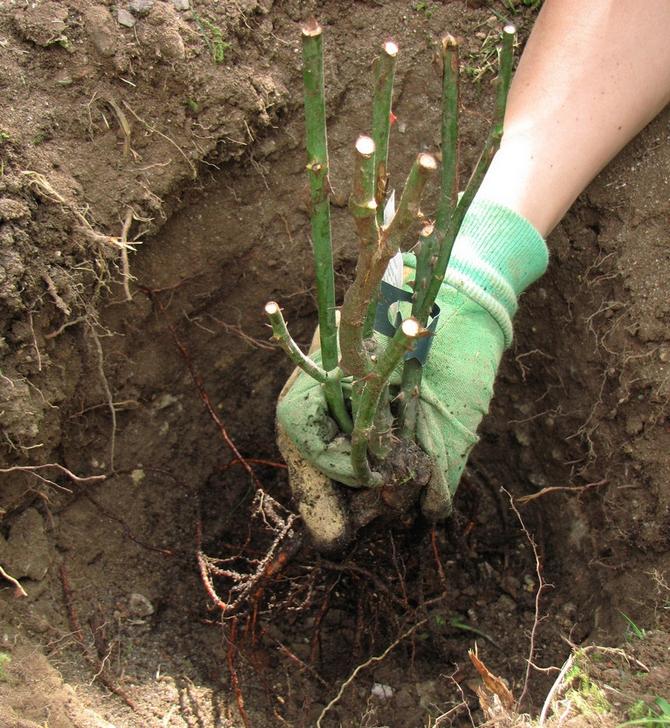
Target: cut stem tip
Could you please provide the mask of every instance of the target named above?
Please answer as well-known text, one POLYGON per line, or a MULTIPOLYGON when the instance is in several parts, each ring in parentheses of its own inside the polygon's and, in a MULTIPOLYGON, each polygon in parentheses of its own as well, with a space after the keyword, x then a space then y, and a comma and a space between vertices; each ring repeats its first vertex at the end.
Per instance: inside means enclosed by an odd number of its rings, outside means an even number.
POLYGON ((364 157, 369 158, 373 156, 375 152, 375 144, 372 138, 366 135, 362 135, 358 137, 355 146, 356 150, 360 155, 364 157))
POLYGON ((418 162, 420 167, 429 172, 433 171, 437 169, 437 162, 434 156, 428 153, 420 153, 419 155, 418 162))
POLYGON ((274 301, 270 301, 265 304, 264 310, 266 314, 270 316, 276 315, 280 310, 278 303, 274 301))
POLYGON ((442 46, 444 50, 456 48, 458 47, 458 41, 454 36, 450 34, 445 34, 441 39, 442 46))
POLYGON ((399 50, 397 45, 394 41, 390 40, 384 43, 382 47, 383 51, 388 55, 392 57, 396 56, 399 50))
POLYGON ((316 37, 322 34, 322 28, 318 22, 315 18, 311 18, 306 21, 302 27, 302 32, 303 36, 308 37, 316 37))
POLYGON ((418 320, 412 317, 409 317, 403 321, 401 327, 403 332, 407 337, 411 338, 415 338, 420 334, 421 326, 418 320))
POLYGON ((515 35, 516 33, 516 28, 513 24, 509 24, 505 26, 504 25, 503 32, 504 34, 511 35, 515 35))

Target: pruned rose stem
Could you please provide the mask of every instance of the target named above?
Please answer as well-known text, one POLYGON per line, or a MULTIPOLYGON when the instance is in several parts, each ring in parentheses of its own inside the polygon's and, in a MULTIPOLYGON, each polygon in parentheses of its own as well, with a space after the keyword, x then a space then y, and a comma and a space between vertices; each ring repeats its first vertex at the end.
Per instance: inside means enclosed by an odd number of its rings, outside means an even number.
MULTIPOLYGON (((265 312, 269 319, 273 332, 273 338, 287 354, 293 363, 318 382, 326 387, 332 384, 339 385, 342 375, 341 371, 338 366, 334 370, 326 371, 320 367, 310 358, 303 353, 290 335, 284 317, 278 304, 274 301, 270 301, 265 306, 265 312)), ((338 405, 341 400, 341 408, 335 408, 331 406, 331 413, 343 432, 349 434, 353 428, 353 423, 342 398, 337 400, 338 405)))
POLYGON ((507 96, 509 90, 515 32, 512 26, 506 26, 503 36, 503 43, 499 59, 500 81, 497 91, 496 110, 492 126, 484 146, 482 153, 453 213, 450 218, 444 232, 438 230, 439 251, 426 292, 419 300, 416 317, 420 320, 425 320, 431 309, 444 279, 454 242, 466 213, 500 144, 507 96))
MULTIPOLYGON (((304 102, 306 131, 307 166, 310 191, 312 244, 314 253, 320 337, 323 367, 328 371, 336 368, 338 361, 337 333, 335 315, 335 296, 328 185, 329 162, 327 147, 322 30, 316 20, 310 20, 302 28, 304 102)), ((345 411, 342 389, 339 381, 329 381, 324 385, 326 400, 334 416, 345 411)))
POLYGON ((286 352, 293 363, 317 381, 323 384, 328 380, 328 375, 326 371, 320 367, 311 359, 302 352, 290 335, 284 318, 279 305, 274 301, 269 301, 265 306, 265 312, 269 319, 273 331, 273 335, 272 339, 277 342, 282 349, 286 352))
POLYGON ((389 40, 382 45, 381 55, 375 60, 373 68, 374 78, 373 110, 372 117, 372 138, 376 146, 375 159, 375 197, 377 204, 377 218, 379 225, 383 224, 383 210, 387 189, 388 167, 388 147, 391 123, 392 98, 395 70, 398 51, 398 47, 393 41, 389 40))
MULTIPOLYGON (((416 257, 415 294, 411 313, 418 318, 423 326, 427 326, 428 312, 421 311, 421 298, 428 287, 440 237, 444 232, 457 204, 458 187, 459 93, 459 66, 458 43, 454 37, 448 34, 441 39, 442 68, 441 141, 442 159, 441 192, 434 226, 427 226, 422 232, 416 257)), ((423 369, 418 359, 414 358, 406 361, 403 368, 399 409, 399 426, 401 438, 415 440, 419 396, 423 369)))
POLYGON ((363 326, 368 303, 374 297, 375 285, 364 285, 368 280, 368 271, 379 252, 379 229, 376 218, 375 183, 375 144, 371 137, 362 135, 356 141, 352 190, 349 202, 349 209, 354 219, 359 239, 359 253, 356 280, 345 296, 340 324, 340 343, 342 355, 342 368, 358 377, 364 376, 371 367, 370 357, 363 344, 363 326), (362 309, 364 318, 359 318, 362 309))
MULTIPOLYGON (((391 125, 392 99, 395 70, 398 51, 398 47, 391 39, 382 44, 381 55, 376 58, 373 65, 374 81, 372 112, 372 138, 375 144, 375 158, 374 162, 375 176, 375 200, 377 204, 376 216, 378 225, 382 227, 384 220, 385 201, 387 196, 389 175, 388 170, 388 148, 391 125)), ((368 338, 372 336, 377 303, 379 295, 377 289, 372 294, 363 328, 363 338, 368 338)))
POLYGON ((363 346, 363 328, 370 300, 380 283, 389 261, 398 249, 398 241, 407 233, 412 222, 416 220, 419 210, 420 199, 429 176, 435 171, 437 166, 435 160, 430 154, 421 153, 417 158, 408 177, 396 215, 386 230, 382 231, 377 245, 360 247, 354 282, 346 292, 342 308, 340 324, 340 342, 342 357, 341 366, 345 373, 353 375, 357 379, 366 376, 371 368, 370 358, 363 346))
POLYGON ((421 152, 417 157, 410 171, 394 216, 387 228, 383 229, 382 233, 384 246, 390 251, 392 255, 396 253, 400 244, 406 237, 412 224, 420 217, 420 205, 423 193, 427 182, 437 169, 437 162, 431 154, 421 152))
POLYGON ((422 332, 422 328, 417 320, 411 317, 404 320, 371 370, 366 377, 360 398, 358 409, 351 438, 352 442, 351 457, 352 466, 357 479, 363 485, 377 487, 383 484, 380 474, 371 470, 367 455, 369 439, 372 433, 373 424, 380 397, 393 371, 405 353, 412 349, 417 338, 422 332))

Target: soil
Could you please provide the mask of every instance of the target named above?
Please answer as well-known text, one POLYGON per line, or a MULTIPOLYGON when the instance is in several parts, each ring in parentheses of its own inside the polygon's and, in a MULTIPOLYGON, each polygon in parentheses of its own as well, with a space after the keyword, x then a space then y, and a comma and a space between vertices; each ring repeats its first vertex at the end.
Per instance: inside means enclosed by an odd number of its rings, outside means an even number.
MULTIPOLYGON (((437 148, 439 85, 433 51, 443 29, 463 38, 463 172, 469 170, 483 141, 493 98, 494 33, 506 19, 515 21, 523 44, 537 11, 517 2, 345 2, 160 0, 29 2, 0 3, 0 390, 2 421, 0 489, 0 725, 22 727, 312 726, 343 687, 321 726, 527 725, 549 696, 568 725, 614 725, 669 694, 670 552, 670 305, 667 301, 670 119, 667 109, 597 178, 550 237, 551 269, 523 298, 513 347, 506 355, 490 413, 457 497, 455 515, 445 525, 371 525, 337 561, 323 558, 301 540, 274 436, 274 402, 292 366, 270 342, 261 309, 269 298, 281 302, 295 338, 306 345, 316 318, 305 193, 299 25, 312 14, 324 25, 332 183, 336 192, 348 188, 351 141, 368 125, 371 63, 379 43, 391 35, 400 45, 390 163, 393 184, 399 184, 417 151, 437 148), (606 699, 595 709, 568 697, 583 684, 573 674, 557 686, 558 670, 577 645, 619 645, 588 669, 606 699), (484 665, 506 681, 524 716, 483 692, 467 653, 476 646, 484 665), (222 618, 220 603, 237 600, 237 616, 222 618)), ((347 211, 333 208, 335 262, 339 295, 351 278, 357 252, 347 211)))

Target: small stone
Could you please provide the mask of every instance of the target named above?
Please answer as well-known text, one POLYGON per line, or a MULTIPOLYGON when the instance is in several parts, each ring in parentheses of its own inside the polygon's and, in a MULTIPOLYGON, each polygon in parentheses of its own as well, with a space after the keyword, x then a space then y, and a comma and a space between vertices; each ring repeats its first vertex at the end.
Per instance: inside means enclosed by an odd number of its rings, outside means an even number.
POLYGON ((514 598, 518 595, 521 589, 521 583, 519 579, 512 575, 508 574, 503 576, 501 580, 501 586, 508 594, 514 598))
POLYGON ((128 7, 130 11, 136 15, 141 16, 147 15, 151 10, 154 4, 154 0, 130 0, 128 7))
POLYGON ((515 438, 520 446, 525 447, 529 447, 531 443, 531 439, 527 431, 521 428, 516 428, 514 431, 515 438))
POLYGON ((19 515, 12 527, 7 542, 0 537, 0 562, 12 576, 18 579, 26 577, 35 581, 41 581, 46 574, 51 561, 51 552, 45 531, 43 518, 35 508, 29 508, 19 515))
POLYGON ((636 435, 643 431, 644 425, 644 421, 640 415, 632 415, 627 418, 625 428, 627 434, 631 436, 636 435))
POLYGON ((116 25, 113 17, 107 8, 99 5, 93 5, 84 11, 85 26, 90 39, 97 52, 103 57, 110 58, 114 56, 116 51, 117 31, 116 25))
POLYGON ((150 600, 145 596, 139 593, 132 593, 129 598, 128 605, 128 609, 131 616, 140 618, 149 616, 154 613, 155 609, 150 600))
POLYGON ((499 611, 505 614, 510 614, 516 612, 516 602, 511 597, 506 594, 502 594, 496 602, 496 606, 499 611))
POLYGON ((548 482, 544 474, 536 471, 533 471, 528 474, 528 479, 530 483, 539 488, 548 487, 548 482))
POLYGON ((388 685, 381 683, 374 683, 370 691, 371 696, 378 699, 382 701, 386 701, 391 699, 394 695, 394 691, 392 687, 388 685))
POLYGON ((176 10, 181 11, 185 11, 190 9, 190 0, 172 0, 172 3, 176 10))
POLYGON ((132 481, 134 485, 138 485, 144 480, 145 476, 145 472, 142 468, 137 468, 132 471, 130 475, 132 481))
POLYGON ((134 16, 127 10, 122 8, 118 8, 117 13, 117 20, 119 24, 125 27, 132 28, 137 22, 134 16))

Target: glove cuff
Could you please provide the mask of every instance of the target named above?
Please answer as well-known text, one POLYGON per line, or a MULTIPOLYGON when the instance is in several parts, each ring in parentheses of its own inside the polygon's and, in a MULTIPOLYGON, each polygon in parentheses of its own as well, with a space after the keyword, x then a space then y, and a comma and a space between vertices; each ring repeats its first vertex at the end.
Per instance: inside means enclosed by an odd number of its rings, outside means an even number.
POLYGON ((530 222, 513 211, 489 200, 476 198, 468 209, 455 243, 445 278, 445 282, 460 290, 487 310, 499 324, 504 334, 506 346, 510 346, 512 339, 512 319, 517 309, 517 298, 527 287, 544 273, 548 264, 548 249, 543 238, 530 222))

